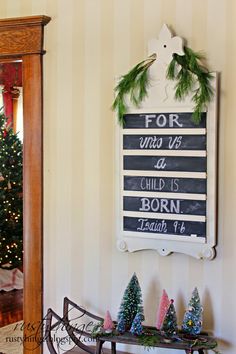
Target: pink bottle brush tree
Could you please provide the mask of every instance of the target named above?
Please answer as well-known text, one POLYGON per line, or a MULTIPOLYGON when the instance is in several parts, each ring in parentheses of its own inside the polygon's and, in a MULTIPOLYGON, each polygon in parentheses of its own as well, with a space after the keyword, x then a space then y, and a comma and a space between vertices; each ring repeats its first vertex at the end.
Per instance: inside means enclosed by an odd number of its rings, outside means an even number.
POLYGON ((106 333, 111 333, 114 327, 114 323, 113 322, 109 311, 107 311, 104 319, 103 328, 106 333))
POLYGON ((159 331, 161 329, 163 322, 167 312, 170 305, 170 301, 167 294, 165 290, 163 290, 163 291, 159 305, 158 311, 157 312, 156 327, 159 331))

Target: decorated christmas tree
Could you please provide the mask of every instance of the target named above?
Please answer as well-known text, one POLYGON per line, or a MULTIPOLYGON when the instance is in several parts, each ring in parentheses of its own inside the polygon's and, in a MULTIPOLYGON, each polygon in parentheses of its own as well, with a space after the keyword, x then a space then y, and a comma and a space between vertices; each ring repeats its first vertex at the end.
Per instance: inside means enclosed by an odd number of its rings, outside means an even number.
POLYGON ((0 267, 6 265, 10 268, 22 266, 23 236, 23 210, 22 187, 22 144, 18 137, 10 127, 6 128, 7 122, 6 117, 0 112, 0 267))
POLYGON ((106 332, 112 332, 112 331, 114 327, 114 325, 109 311, 108 312, 107 310, 106 315, 104 319, 103 328, 106 332))
POLYGON ((119 323, 122 315, 125 326, 125 330, 129 330, 136 315, 138 312, 140 315, 142 320, 144 320, 143 308, 142 303, 142 297, 141 290, 138 279, 135 273, 134 273, 124 293, 122 301, 120 307, 118 315, 118 325, 119 323))
POLYGON ((177 324, 177 320, 176 313, 174 305, 174 300, 171 300, 170 303, 169 307, 166 314, 162 325, 161 330, 167 337, 171 337, 177 334, 178 329, 177 324))
POLYGON ((135 335, 141 335, 143 331, 142 322, 142 318, 143 316, 139 313, 137 313, 132 323, 131 327, 130 332, 135 335))
POLYGON ((125 327, 125 323, 123 314, 121 314, 117 324, 117 328, 116 328, 118 332, 122 334, 123 333, 124 333, 126 328, 125 327))
POLYGON ((187 333, 191 335, 195 335, 200 333, 202 328, 202 312, 203 310, 201 305, 200 300, 199 294, 197 288, 195 287, 188 305, 188 309, 185 313, 182 325, 182 330, 186 333, 187 333))
POLYGON ((167 294, 165 290, 163 290, 162 296, 160 301, 159 306, 157 313, 156 329, 157 328, 159 330, 161 329, 163 322, 164 319, 170 304, 170 301, 167 294))

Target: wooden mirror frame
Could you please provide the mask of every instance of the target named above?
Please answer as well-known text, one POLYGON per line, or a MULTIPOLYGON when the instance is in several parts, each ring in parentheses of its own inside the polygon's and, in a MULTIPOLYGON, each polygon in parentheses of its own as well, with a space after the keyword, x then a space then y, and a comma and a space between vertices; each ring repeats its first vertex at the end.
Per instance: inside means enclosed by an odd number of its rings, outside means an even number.
POLYGON ((23 162, 23 229, 24 255, 23 259, 24 275, 23 304, 24 336, 30 336, 34 340, 25 342, 24 349, 24 354, 33 353, 38 354, 42 352, 42 345, 37 345, 36 341, 41 339, 42 329, 43 326, 39 326, 43 317, 43 115, 42 92, 42 72, 43 38, 44 26, 50 21, 50 17, 44 16, 30 16, 32 17, 1 19, 0 22, 0 62, 13 61, 18 59, 22 61, 24 135, 23 162), (31 332, 33 325, 36 331, 31 332), (30 324, 29 328, 26 326, 30 324))

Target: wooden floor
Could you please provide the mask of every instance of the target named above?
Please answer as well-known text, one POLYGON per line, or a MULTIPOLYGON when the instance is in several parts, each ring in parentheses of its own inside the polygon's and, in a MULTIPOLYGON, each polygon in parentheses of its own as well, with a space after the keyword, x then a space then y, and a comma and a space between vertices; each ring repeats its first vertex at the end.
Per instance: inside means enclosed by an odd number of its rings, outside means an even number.
POLYGON ((23 290, 14 290, 9 292, 1 291, 0 292, 0 327, 2 327, 12 323, 17 322, 23 319, 23 290))

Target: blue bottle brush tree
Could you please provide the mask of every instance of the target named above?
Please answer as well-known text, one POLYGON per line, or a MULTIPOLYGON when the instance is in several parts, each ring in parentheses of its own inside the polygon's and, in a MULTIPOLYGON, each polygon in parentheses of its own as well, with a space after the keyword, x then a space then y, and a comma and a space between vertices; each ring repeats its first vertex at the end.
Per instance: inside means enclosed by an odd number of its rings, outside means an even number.
POLYGON ((202 328, 202 315, 203 309, 200 300, 199 294, 197 288, 195 287, 192 294, 191 298, 189 302, 187 311, 185 313, 182 325, 182 330, 186 333, 192 335, 196 335, 200 333, 202 328))

